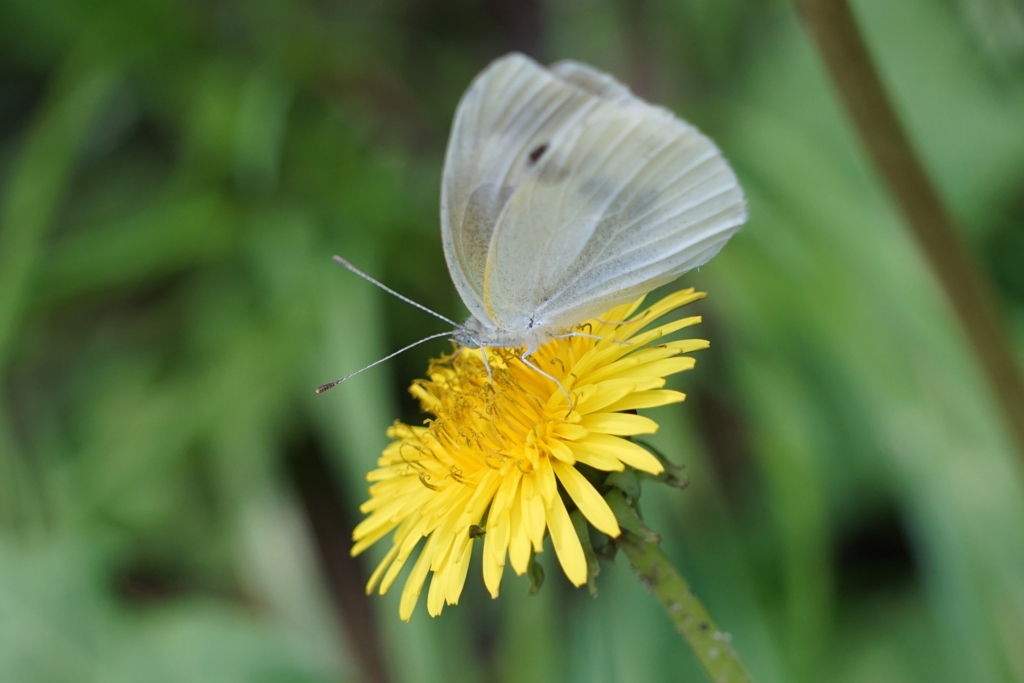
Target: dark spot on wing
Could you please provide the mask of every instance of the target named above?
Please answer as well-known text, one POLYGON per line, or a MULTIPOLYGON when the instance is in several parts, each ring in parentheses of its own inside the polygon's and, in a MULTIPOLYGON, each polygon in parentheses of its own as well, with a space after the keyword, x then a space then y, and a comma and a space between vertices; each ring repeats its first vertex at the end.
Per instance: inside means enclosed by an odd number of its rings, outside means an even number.
POLYGON ((548 150, 549 144, 547 143, 543 143, 530 152, 529 157, 530 163, 533 164, 537 163, 543 154, 548 150))

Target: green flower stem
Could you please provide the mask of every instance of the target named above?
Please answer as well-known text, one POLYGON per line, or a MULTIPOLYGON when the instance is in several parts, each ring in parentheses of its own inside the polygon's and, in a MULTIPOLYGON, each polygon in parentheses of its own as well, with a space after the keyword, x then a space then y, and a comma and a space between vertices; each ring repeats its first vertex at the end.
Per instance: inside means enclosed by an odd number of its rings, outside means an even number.
POLYGON ((708 675, 710 683, 750 683, 751 679, 745 670, 730 642, 732 637, 719 629, 707 610, 684 579, 675 568, 660 547, 661 538, 644 524, 636 506, 640 490, 631 486, 620 487, 620 483, 615 481, 604 496, 620 524, 621 534, 614 542, 617 549, 625 554, 644 587, 662 604, 676 629, 684 638, 708 675))
POLYGON ((1020 450, 1024 456, 1024 380, 1017 365, 1011 340, 1006 330, 989 281, 974 259, 928 177, 888 97, 846 0, 795 0, 861 139, 901 209, 922 250, 930 262, 935 276, 941 284, 1000 406, 1020 450))
POLYGON ((673 565, 655 540, 648 540, 625 529, 616 543, 618 547, 628 558, 631 566, 647 589, 663 606, 676 629, 684 638, 704 668, 711 683, 742 683, 751 681, 730 642, 730 636, 720 631, 705 607, 673 565))

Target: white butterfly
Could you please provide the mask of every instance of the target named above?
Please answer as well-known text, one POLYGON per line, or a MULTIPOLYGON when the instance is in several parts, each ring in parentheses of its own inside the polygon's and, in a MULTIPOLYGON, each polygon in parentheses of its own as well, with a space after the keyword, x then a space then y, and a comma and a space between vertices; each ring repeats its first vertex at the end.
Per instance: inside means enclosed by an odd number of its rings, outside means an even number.
MULTIPOLYGON (((546 69, 521 53, 499 58, 478 75, 458 104, 446 154, 441 192, 441 233, 445 256, 454 284, 472 316, 461 326, 429 310, 455 327, 453 332, 434 335, 422 341, 450 334, 461 345, 525 348, 523 361, 542 343, 607 310, 669 282, 714 256, 747 219, 745 199, 732 170, 712 141, 666 109, 645 103, 612 77, 578 61, 561 61, 546 69)), ((341 264, 383 287, 339 257, 341 264)))

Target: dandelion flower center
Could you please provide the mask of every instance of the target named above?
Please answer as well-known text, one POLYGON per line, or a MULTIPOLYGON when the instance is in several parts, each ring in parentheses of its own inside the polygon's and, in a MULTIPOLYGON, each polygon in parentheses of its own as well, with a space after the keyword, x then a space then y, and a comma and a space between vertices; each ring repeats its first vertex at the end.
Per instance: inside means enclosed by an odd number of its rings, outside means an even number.
POLYGON ((483 540, 483 579, 492 597, 497 597, 506 561, 519 576, 526 572, 533 554, 542 553, 545 535, 550 535, 557 559, 570 582, 579 587, 588 580, 584 549, 570 518, 566 500, 570 501, 594 528, 614 538, 620 534, 618 523, 604 499, 577 467, 579 463, 600 471, 620 471, 628 467, 656 475, 663 471, 662 462, 626 437, 656 432, 658 423, 634 411, 683 401, 685 394, 663 388, 666 376, 693 368, 694 360, 684 354, 708 347, 706 340, 690 339, 653 344, 663 337, 700 321, 699 317, 687 317, 650 328, 651 324, 671 311, 705 296, 689 288, 670 295, 637 314, 643 300, 616 308, 575 328, 579 335, 553 339, 539 348, 529 359, 550 378, 521 362, 515 349, 457 349, 454 354, 431 362, 427 379, 414 382, 410 390, 431 417, 422 427, 396 423, 387 432, 392 441, 368 476, 370 497, 360 510, 368 516, 354 529, 354 556, 393 532, 392 546, 368 582, 367 591, 387 592, 418 547, 422 546, 407 579, 400 602, 400 617, 409 620, 429 574, 427 608, 432 617, 440 614, 445 604, 456 604, 464 586, 475 541, 483 540), (488 378, 485 353, 493 379, 488 378))

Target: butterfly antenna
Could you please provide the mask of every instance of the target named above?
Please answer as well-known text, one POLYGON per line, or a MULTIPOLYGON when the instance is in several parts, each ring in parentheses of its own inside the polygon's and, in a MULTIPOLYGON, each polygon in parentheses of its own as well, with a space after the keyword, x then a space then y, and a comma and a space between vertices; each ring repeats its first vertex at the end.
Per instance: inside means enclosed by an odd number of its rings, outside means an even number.
POLYGON ((421 310, 446 322, 454 327, 459 327, 457 323, 442 315, 404 296, 393 290, 369 275, 363 272, 346 260, 338 255, 334 255, 333 260, 344 267, 348 270, 366 280, 399 299, 421 310))
POLYGON ((317 395, 323 393, 344 382, 354 376, 366 370, 384 362, 414 347, 431 340, 446 336, 450 336, 452 332, 442 332, 423 338, 372 363, 335 381, 319 386, 316 390, 317 395))

